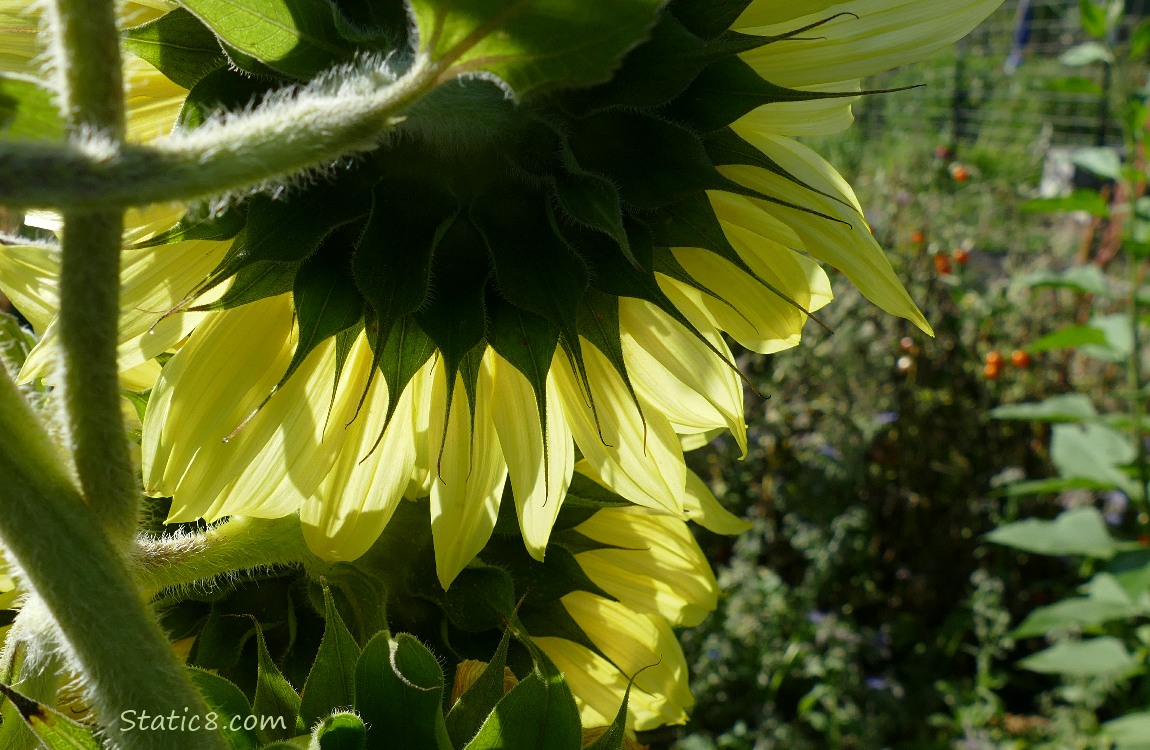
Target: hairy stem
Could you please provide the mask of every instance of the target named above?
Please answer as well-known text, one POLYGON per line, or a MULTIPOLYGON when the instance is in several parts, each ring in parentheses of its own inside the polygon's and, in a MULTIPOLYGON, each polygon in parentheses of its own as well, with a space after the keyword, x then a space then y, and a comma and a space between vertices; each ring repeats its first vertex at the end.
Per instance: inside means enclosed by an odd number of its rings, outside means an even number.
POLYGON ((127 749, 223 748, 223 739, 170 732, 152 733, 121 731, 120 718, 123 712, 144 710, 158 714, 207 711, 140 595, 125 562, 101 526, 99 515, 78 493, 49 438, 6 371, 0 372, 0 445, 10 447, 0 451, 0 499, 5 511, 0 516, 0 540, 14 559, 27 586, 38 596, 57 627, 73 669, 81 676, 112 747, 127 749))
POLYGON ((378 148, 384 135, 401 120, 400 113, 435 88, 437 66, 418 61, 406 74, 393 82, 378 70, 366 68, 344 71, 340 84, 331 82, 274 97, 245 113, 232 114, 193 130, 181 131, 146 146, 110 144, 98 138, 66 144, 0 143, 0 204, 16 207, 60 207, 65 209, 92 210, 175 201, 191 201, 247 191, 378 148))
MULTIPOLYGON (((123 211, 119 207, 101 211, 65 211, 62 244, 59 323, 64 369, 64 399, 73 445, 74 460, 84 495, 116 538, 126 541, 136 535, 138 492, 121 414, 117 359, 120 257, 123 211)), ((125 129, 121 59, 113 0, 53 0, 48 15, 61 98, 71 143, 80 143, 95 133, 113 149, 122 141, 125 129)))
POLYGON ((299 519, 295 515, 277 519, 263 519, 239 517, 208 529, 204 533, 138 540, 134 556, 137 582, 151 596, 164 589, 190 585, 249 570, 308 562, 314 559, 303 537, 299 519))

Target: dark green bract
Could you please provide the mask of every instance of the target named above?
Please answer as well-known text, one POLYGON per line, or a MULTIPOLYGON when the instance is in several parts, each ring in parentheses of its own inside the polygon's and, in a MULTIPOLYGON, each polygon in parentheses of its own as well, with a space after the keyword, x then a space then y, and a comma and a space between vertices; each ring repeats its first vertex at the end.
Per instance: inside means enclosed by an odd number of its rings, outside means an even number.
POLYGON ((192 217, 154 243, 191 238, 236 238, 227 257, 191 298, 231 277, 231 287, 210 309, 224 309, 291 292, 301 335, 283 384, 319 343, 336 336, 341 360, 364 329, 390 393, 397 394, 435 352, 441 356, 450 383, 460 373, 472 405, 479 361, 489 345, 528 377, 543 415, 545 376, 559 346, 586 387, 580 336, 597 345, 627 383, 618 323, 618 298, 631 297, 652 302, 714 349, 658 287, 657 272, 721 299, 722 290, 706 288, 676 261, 670 247, 705 247, 790 301, 751 270, 727 240, 704 191, 721 189, 795 207, 783 197, 760 194, 724 177, 716 167, 745 163, 790 176, 728 128, 735 119, 766 103, 836 96, 775 87, 739 58, 739 53, 787 38, 746 36, 726 30, 749 2, 627 0, 411 1, 414 31, 400 2, 297 0, 186 0, 185 7, 128 32, 128 48, 191 89, 181 119, 194 128, 221 109, 236 108, 362 55, 385 55, 398 66, 427 55, 442 69, 442 85, 411 107, 378 150, 353 162, 336 164, 316 184, 273 197, 259 194, 215 217, 192 217))

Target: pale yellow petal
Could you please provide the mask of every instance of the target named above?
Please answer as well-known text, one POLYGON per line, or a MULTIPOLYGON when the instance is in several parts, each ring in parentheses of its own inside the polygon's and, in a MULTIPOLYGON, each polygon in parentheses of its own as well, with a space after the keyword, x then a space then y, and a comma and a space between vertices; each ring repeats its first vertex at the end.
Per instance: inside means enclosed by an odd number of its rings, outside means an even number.
POLYGON ((616 547, 579 553, 576 558, 581 568, 602 589, 634 611, 662 616, 674 626, 693 626, 699 624, 717 605, 718 587, 709 564, 686 523, 670 516, 656 514, 637 508, 603 509, 575 528, 590 539, 616 547))
MULTIPOLYGON (((807 316, 728 261, 717 256, 710 251, 698 248, 673 248, 674 256, 689 274, 709 289, 721 296, 722 300, 704 294, 699 300, 711 314, 719 327, 746 348, 764 354, 773 353, 798 345, 807 316)), ((793 293, 798 290, 792 287, 786 290, 793 293)))
POLYGON ((619 319, 624 356, 634 387, 644 401, 664 414, 681 434, 687 431, 698 433, 724 426, 731 430, 745 454, 746 435, 741 384, 733 368, 733 356, 720 336, 712 335, 706 337, 719 354, 706 347, 695 335, 647 301, 623 297, 619 302, 619 319))
POLYGON ((685 469, 680 445, 670 423, 656 410, 648 408, 642 412, 628 393, 624 382, 603 354, 586 340, 582 340, 582 349, 594 402, 594 412, 564 354, 557 352, 552 367, 564 413, 575 441, 585 458, 595 469, 605 485, 632 502, 678 514, 682 511, 679 497, 685 484, 685 469))
POLYGON ((0 288, 32 326, 37 333, 42 335, 57 313, 59 305, 58 281, 60 257, 59 248, 36 245, 11 245, 0 243, 0 288))
POLYGON ((802 243, 802 249, 817 260, 826 262, 842 271, 871 301, 888 312, 907 318, 929 334, 931 328, 895 274, 890 262, 866 227, 853 192, 837 172, 811 150, 788 138, 757 133, 749 138, 753 144, 802 182, 840 199, 836 200, 808 191, 797 194, 794 183, 766 170, 748 166, 721 167, 721 171, 731 179, 766 194, 793 200, 798 196, 803 206, 834 218, 825 218, 758 199, 713 192, 712 202, 720 219, 782 244, 787 244, 777 233, 778 220, 785 222, 802 243))
POLYGON ((830 4, 824 1, 780 4, 760 1, 746 11, 734 27, 743 33, 771 36, 785 34, 806 25, 824 20, 834 13, 845 13, 794 39, 770 43, 742 55, 764 78, 778 85, 793 87, 859 78, 924 58, 961 38, 1001 5, 1001 0, 852 0, 830 4), (800 17, 791 17, 792 7, 808 13, 800 17))
POLYGON ((723 507, 700 477, 692 471, 688 471, 685 494, 683 500, 684 508, 690 520, 714 533, 728 535, 735 535, 745 532, 753 525, 748 521, 739 518, 723 507))
POLYGON ((153 387, 162 369, 158 362, 154 360, 148 360, 120 372, 120 381, 123 388, 134 391, 143 391, 153 387))
POLYGON ((314 494, 304 501, 299 511, 304 536, 312 552, 329 561, 352 561, 367 551, 383 531, 401 500, 415 461, 415 448, 409 429, 412 417, 413 387, 409 384, 400 397, 389 425, 384 430, 388 401, 387 385, 382 377, 375 377, 357 418, 351 421, 372 365, 372 354, 365 335, 361 335, 348 355, 337 400, 328 424, 327 430, 346 430, 346 437, 335 463, 314 494))
POLYGON ((830 281, 825 271, 816 261, 779 243, 765 238, 735 224, 720 221, 726 236, 741 258, 759 277, 787 295, 809 312, 815 312, 831 302, 834 296, 830 281))
POLYGON ((431 402, 434 382, 434 358, 418 371, 411 381, 413 392, 413 407, 411 423, 412 440, 415 447, 415 462, 410 479, 403 496, 412 501, 430 496, 432 475, 430 441, 431 402))
POLYGON ((143 446, 144 486, 149 493, 170 496, 201 448, 219 443, 239 425, 271 390, 283 372, 294 348, 292 306, 287 295, 264 300, 215 315, 196 329, 188 341, 166 366, 151 397, 144 427, 143 446))
POLYGON ((0 6, 0 73, 33 73, 32 60, 44 50, 38 35, 39 29, 39 15, 34 12, 32 4, 24 0, 5 0, 0 6))
POLYGON ((547 433, 546 461, 536 396, 529 381, 516 367, 496 354, 491 354, 485 363, 492 369, 492 418, 507 465, 516 503, 521 531, 527 550, 535 559, 543 560, 550 534, 570 482, 574 458, 574 446, 570 430, 565 419, 553 375, 548 374, 545 386, 547 433))
POLYGON ((606 656, 606 660, 582 646, 565 639, 542 637, 534 639, 564 674, 579 702, 583 724, 591 726, 610 723, 619 708, 629 677, 638 674, 629 702, 629 725, 638 732, 664 725, 685 723, 687 717, 686 710, 695 703, 688 688, 686 664, 681 648, 667 623, 659 617, 635 613, 623 605, 583 592, 573 592, 560 601, 584 631, 606 656))
MULTIPOLYGON (((739 119, 735 129, 792 136, 820 136, 836 134, 850 127, 854 121, 851 106, 858 101, 858 97, 842 98, 835 97, 800 101, 791 101, 771 103, 758 108, 739 119)), ((849 81, 800 87, 803 90, 837 92, 862 91, 859 80, 855 79, 849 81)))
POLYGON ((843 4, 843 0, 791 0, 785 3, 778 0, 754 0, 747 7, 733 25, 731 29, 740 30, 750 26, 758 26, 791 22, 795 19, 824 11, 838 4, 843 4))
POLYGON ((189 91, 171 81, 146 61, 129 55, 124 58, 127 136, 130 141, 141 142, 157 139, 171 133, 189 91))
MULTIPOLYGON (((336 353, 334 338, 321 343, 305 360, 285 385, 233 436, 206 440, 175 489, 170 519, 187 521, 190 516, 212 521, 234 514, 274 519, 294 512, 315 492, 332 467, 347 435, 342 421, 332 423, 327 417, 333 387, 336 353)), ((286 369, 287 362, 279 358, 265 362, 278 379, 286 369)), ((258 405, 261 392, 252 390, 255 401, 248 408, 258 405)))
POLYGON ((461 375, 456 375, 449 417, 445 426, 443 416, 446 410, 446 377, 440 361, 433 381, 429 450, 432 456, 431 521, 438 579, 445 590, 458 574, 485 546, 494 528, 507 474, 507 470, 492 421, 492 405, 490 369, 485 366, 481 368, 476 389, 474 425, 469 412, 468 397, 461 375))

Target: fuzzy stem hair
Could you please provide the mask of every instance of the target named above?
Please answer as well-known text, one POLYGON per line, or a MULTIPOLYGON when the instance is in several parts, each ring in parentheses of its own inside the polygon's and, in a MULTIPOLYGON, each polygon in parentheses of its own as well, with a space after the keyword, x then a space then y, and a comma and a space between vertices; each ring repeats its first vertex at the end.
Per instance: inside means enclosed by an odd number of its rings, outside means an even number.
MULTIPOLYGON (((111 746, 123 750, 162 750, 192 747, 223 750, 223 739, 215 736, 191 736, 175 732, 121 732, 120 718, 126 710, 167 716, 171 711, 207 713, 207 709, 149 611, 123 557, 102 527, 98 512, 84 501, 55 452, 52 442, 6 371, 0 374, 0 446, 0 475, 5 478, 0 494, 5 513, 0 514, 0 540, 14 559, 26 586, 40 599, 59 631, 64 656, 81 679, 111 746)), ((58 637, 45 632, 47 640, 58 637)))

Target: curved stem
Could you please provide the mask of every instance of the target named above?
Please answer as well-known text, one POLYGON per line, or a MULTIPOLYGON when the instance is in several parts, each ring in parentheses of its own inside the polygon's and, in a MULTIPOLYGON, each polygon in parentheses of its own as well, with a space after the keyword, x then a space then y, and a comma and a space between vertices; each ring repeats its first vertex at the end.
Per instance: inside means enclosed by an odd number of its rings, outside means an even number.
POLYGON ((152 540, 138 539, 134 556, 137 583, 151 596, 167 588, 190 585, 243 571, 310 562, 314 559, 305 542, 298 517, 293 515, 278 519, 234 518, 198 534, 174 535, 152 540))
POLYGON ((224 748, 221 737, 189 736, 174 732, 152 733, 120 731, 120 718, 124 710, 168 715, 172 710, 207 713, 205 704, 185 676, 183 669, 142 599, 125 562, 101 526, 99 515, 78 493, 51 442, 5 370, 0 373, 0 446, 0 474, 5 480, 0 487, 0 539, 14 559, 27 585, 44 601, 44 607, 58 627, 73 668, 80 674, 113 747, 140 750, 195 747, 209 749, 224 748))
POLYGON ((36 143, 0 143, 0 204, 16 207, 57 207, 88 210, 175 201, 189 201, 244 192, 378 148, 382 137, 401 120, 400 113, 438 86, 436 65, 419 60, 399 80, 385 80, 382 71, 367 68, 345 71, 341 84, 330 83, 275 96, 248 112, 227 115, 194 130, 182 131, 146 146, 109 144, 98 139, 64 145, 36 143))

